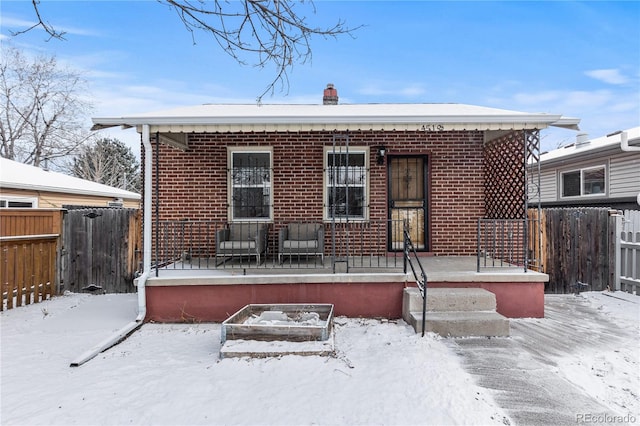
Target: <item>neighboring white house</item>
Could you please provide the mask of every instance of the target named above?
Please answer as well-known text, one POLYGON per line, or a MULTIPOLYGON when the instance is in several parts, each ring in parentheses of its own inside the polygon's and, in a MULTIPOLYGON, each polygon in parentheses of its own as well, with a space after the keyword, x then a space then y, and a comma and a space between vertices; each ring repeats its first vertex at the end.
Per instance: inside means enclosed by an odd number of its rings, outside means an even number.
POLYGON ((100 207, 117 207, 140 208, 140 194, 86 180, 55 172, 44 170, 40 168, 3 158, 0 158, 0 208, 63 208, 73 206, 100 207))
MULTIPOLYGON (((574 144, 542 154, 540 160, 540 200, 543 207, 585 206, 600 207, 610 207, 616 209, 638 209, 638 198, 640 191, 640 127, 636 127, 623 131, 590 140, 585 134, 579 134, 574 144)), ((530 194, 533 203, 538 201, 537 194, 530 194)), ((533 180, 537 182, 537 173, 532 173, 533 180)))

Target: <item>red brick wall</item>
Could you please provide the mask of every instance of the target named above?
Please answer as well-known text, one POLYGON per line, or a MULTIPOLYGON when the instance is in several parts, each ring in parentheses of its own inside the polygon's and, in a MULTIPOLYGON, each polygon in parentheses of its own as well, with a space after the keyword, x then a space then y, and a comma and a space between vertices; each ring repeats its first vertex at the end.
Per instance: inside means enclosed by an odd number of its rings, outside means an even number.
MULTIPOLYGON (((310 220, 321 221, 323 216, 323 146, 332 146, 333 132, 290 132, 262 133, 218 133, 189 135, 189 149, 184 151, 165 145, 160 145, 160 207, 160 220, 177 220, 181 219, 227 221, 227 146, 271 146, 273 150, 273 183, 275 220, 310 220)), ((370 146, 370 219, 375 220, 387 220, 386 165, 377 165, 376 160, 377 146, 384 145, 389 155, 427 155, 429 160, 430 212, 430 251, 439 255, 475 255, 477 218, 484 216, 484 182, 482 150, 483 134, 478 131, 424 132, 395 131, 391 132, 358 131, 349 133, 351 146, 370 146)), ((377 236, 383 244, 387 241, 384 236, 377 236)))

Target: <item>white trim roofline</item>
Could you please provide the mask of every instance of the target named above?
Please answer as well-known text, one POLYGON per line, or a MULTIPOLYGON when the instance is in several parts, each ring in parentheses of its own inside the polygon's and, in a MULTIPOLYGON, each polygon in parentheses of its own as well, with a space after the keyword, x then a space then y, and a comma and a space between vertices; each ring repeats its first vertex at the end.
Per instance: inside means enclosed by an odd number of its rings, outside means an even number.
POLYGON ((0 157, 0 189, 12 189, 60 193, 79 195, 105 197, 139 201, 141 198, 140 194, 82 179, 60 173, 45 170, 29 165, 0 157))
POLYGON ((501 125, 510 130, 515 127, 542 128, 554 126, 576 129, 581 119, 565 117, 557 114, 535 113, 528 113, 461 104, 354 104, 320 105, 270 104, 266 105, 248 104, 207 104, 164 111, 118 117, 93 117, 93 130, 117 126, 134 127, 145 125, 162 127, 171 126, 250 126, 254 128, 261 126, 291 126, 298 130, 304 129, 305 125, 313 129, 320 125, 339 125, 349 127, 378 126, 389 127, 395 124, 406 126, 414 125, 416 129, 428 124, 459 125, 466 125, 470 128, 483 128, 484 124, 496 131, 495 125, 501 125))
MULTIPOLYGON (((622 132, 616 132, 608 135, 586 140, 581 143, 573 143, 563 147, 541 154, 540 159, 540 164, 551 164, 557 162, 566 161, 567 159, 597 155, 606 151, 614 151, 623 152, 622 145, 622 132)), ((628 138, 628 142, 632 143, 633 147, 638 147, 638 142, 640 142, 640 126, 624 130, 628 138)))

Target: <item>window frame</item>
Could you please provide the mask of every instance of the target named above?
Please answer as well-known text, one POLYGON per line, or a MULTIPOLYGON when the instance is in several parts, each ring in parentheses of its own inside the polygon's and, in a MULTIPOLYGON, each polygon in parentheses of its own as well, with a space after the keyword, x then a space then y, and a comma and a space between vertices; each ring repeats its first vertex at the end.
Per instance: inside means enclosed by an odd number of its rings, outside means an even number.
POLYGON ((0 197, 0 208, 38 208, 38 201, 37 197, 21 197, 5 196, 0 197), (31 203, 31 207, 15 207, 8 205, 13 202, 26 203, 31 203))
POLYGON ((274 217, 274 202, 273 173, 273 147, 267 146, 229 146, 227 149, 227 212, 229 222, 272 222, 274 217), (234 217, 234 207, 233 192, 235 187, 233 180, 233 159, 235 153, 254 153, 258 154, 269 153, 269 213, 268 217, 238 218, 234 217))
POLYGON ((596 165, 559 171, 558 185, 559 199, 566 199, 589 198, 602 197, 608 197, 608 169, 606 164, 599 164, 596 165), (593 171, 600 169, 603 171, 603 191, 598 193, 585 193, 585 172, 593 171), (565 175, 577 172, 579 173, 579 184, 580 194, 576 195, 564 195, 565 191, 564 183, 565 181, 565 175))
POLYGON ((323 220, 326 222, 331 222, 335 220, 335 222, 368 222, 370 218, 370 188, 371 184, 370 173, 370 146, 350 146, 347 151, 346 147, 336 147, 335 154, 345 153, 349 152, 349 155, 355 154, 364 156, 364 174, 365 180, 363 193, 364 197, 363 208, 363 212, 362 216, 358 216, 340 217, 332 218, 330 214, 331 210, 329 203, 330 188, 328 179, 329 165, 329 155, 334 153, 334 146, 325 146, 323 153, 323 220))

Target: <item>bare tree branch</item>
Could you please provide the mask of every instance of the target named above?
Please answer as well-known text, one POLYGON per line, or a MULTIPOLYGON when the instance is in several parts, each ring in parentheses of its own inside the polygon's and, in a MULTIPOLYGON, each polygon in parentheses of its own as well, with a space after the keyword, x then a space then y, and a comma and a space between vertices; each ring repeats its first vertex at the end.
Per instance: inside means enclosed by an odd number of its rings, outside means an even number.
POLYGON ((91 136, 86 124, 87 113, 92 106, 79 97, 85 88, 85 82, 77 72, 58 66, 55 57, 40 57, 29 59, 20 50, 2 45, 2 61, 0 68, 0 156, 37 166, 46 159, 53 160, 67 156, 72 153, 91 136))
MULTIPOLYGON (((273 94, 277 84, 283 90, 288 90, 289 85, 288 72, 296 62, 303 64, 312 59, 311 41, 313 37, 336 37, 346 34, 351 36, 360 27, 348 28, 343 20, 339 20, 331 26, 323 27, 314 26, 308 22, 304 12, 317 13, 312 0, 243 0, 239 1, 173 0, 156 0, 174 11, 192 38, 192 42, 196 44, 196 32, 201 31, 214 38, 223 51, 239 63, 245 65, 249 63, 261 68, 271 65, 275 67, 275 76, 265 89, 257 98, 258 103, 267 92, 273 94), (250 61, 246 56, 254 56, 250 61)), ((39 23, 14 35, 25 33, 37 27, 42 27, 52 38, 63 39, 64 32, 59 32, 43 20, 39 11, 40 0, 31 0, 39 23)))
POLYGON ((16 36, 30 31, 38 27, 42 27, 42 28, 50 37, 45 41, 48 41, 52 39, 65 40, 64 35, 67 33, 63 31, 58 31, 49 24, 45 22, 42 18, 40 14, 39 8, 40 0, 32 0, 32 4, 37 18, 37 23, 26 29, 19 31, 13 32, 15 31, 10 32, 12 36, 16 36))

